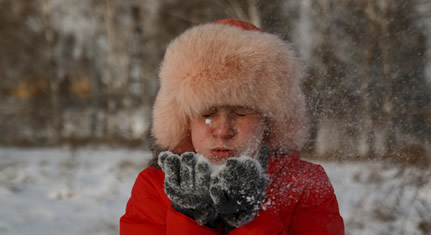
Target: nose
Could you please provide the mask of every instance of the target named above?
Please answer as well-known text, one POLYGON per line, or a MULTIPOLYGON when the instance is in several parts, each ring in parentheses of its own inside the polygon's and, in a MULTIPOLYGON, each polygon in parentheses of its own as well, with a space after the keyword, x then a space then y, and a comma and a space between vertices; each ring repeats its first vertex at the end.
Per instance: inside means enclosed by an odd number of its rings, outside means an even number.
POLYGON ((220 138, 226 140, 233 138, 235 135, 235 129, 233 123, 233 121, 231 117, 229 117, 229 114, 223 113, 222 113, 216 117, 212 122, 211 129, 212 127, 212 133, 215 138, 220 138))

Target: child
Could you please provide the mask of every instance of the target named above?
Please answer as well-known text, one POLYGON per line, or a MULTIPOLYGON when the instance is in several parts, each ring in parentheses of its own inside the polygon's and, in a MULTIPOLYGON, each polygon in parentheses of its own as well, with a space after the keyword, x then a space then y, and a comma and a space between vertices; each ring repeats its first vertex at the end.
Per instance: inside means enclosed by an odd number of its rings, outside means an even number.
POLYGON ((152 131, 156 146, 154 162, 138 175, 124 216, 120 219, 120 234, 297 234, 344 234, 344 227, 333 188, 326 174, 321 166, 300 160, 298 151, 306 139, 306 126, 305 103, 301 88, 301 70, 288 44, 277 37, 243 21, 228 19, 193 27, 178 37, 168 46, 160 72, 161 86, 154 106, 152 131))

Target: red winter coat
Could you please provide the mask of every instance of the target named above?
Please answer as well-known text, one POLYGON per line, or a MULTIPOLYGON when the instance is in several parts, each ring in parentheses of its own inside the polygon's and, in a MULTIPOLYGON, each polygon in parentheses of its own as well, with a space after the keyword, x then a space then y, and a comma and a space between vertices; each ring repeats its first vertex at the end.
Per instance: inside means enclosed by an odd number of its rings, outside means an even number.
MULTIPOLYGON (((329 234, 333 235, 344 234, 344 227, 342 218, 340 214, 335 194, 328 177, 322 167, 299 159, 299 155, 281 156, 271 156, 269 166, 270 183, 266 191, 267 199, 264 206, 254 220, 247 224, 232 230, 229 234, 235 235, 250 234, 305 234, 309 235, 316 234, 329 234)), ((148 167, 140 173, 132 190, 132 194, 127 205, 126 212, 120 220, 120 235, 155 234, 173 234, 177 235, 204 234, 212 235, 223 234, 223 228, 213 229, 197 224, 193 219, 178 212, 171 207, 171 203, 164 191, 164 174, 161 170, 154 167, 148 167)))

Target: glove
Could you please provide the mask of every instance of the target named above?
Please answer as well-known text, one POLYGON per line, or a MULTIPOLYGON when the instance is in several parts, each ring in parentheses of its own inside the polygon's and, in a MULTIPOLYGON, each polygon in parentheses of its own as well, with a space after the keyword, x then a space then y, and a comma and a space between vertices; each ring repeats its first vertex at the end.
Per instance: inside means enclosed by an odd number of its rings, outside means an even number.
POLYGON ((248 223, 258 214, 260 207, 264 202, 266 198, 265 191, 267 184, 267 177, 266 175, 269 155, 266 148, 262 147, 257 155, 256 159, 248 157, 233 158, 227 159, 225 167, 224 167, 214 175, 211 178, 210 194, 217 209, 217 212, 225 225, 225 230, 229 232, 233 229, 248 223))
POLYGON ((198 156, 192 152, 185 153, 181 156, 182 157, 167 151, 160 153, 158 162, 162 170, 165 174, 164 188, 166 193, 171 201, 173 208, 182 213, 192 218, 200 224, 210 227, 216 227, 216 222, 218 218, 213 202, 209 193, 210 177, 210 168, 209 163, 205 160, 198 160, 198 156))

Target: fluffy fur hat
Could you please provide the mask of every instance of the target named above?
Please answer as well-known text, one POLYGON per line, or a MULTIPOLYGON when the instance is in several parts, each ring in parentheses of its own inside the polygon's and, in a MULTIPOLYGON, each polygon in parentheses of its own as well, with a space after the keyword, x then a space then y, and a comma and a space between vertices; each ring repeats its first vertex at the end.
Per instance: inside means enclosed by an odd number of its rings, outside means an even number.
POLYGON ((304 97, 301 88, 302 72, 294 54, 287 43, 276 36, 265 32, 246 22, 230 19, 196 26, 184 32, 170 43, 167 49, 160 70, 160 89, 156 98, 153 113, 153 124, 152 133, 158 146, 173 151, 190 141, 189 120, 203 111, 213 106, 231 105, 236 106, 245 106, 261 112, 269 121, 270 129, 266 144, 270 149, 279 151, 300 149, 306 138, 306 117, 304 97))

